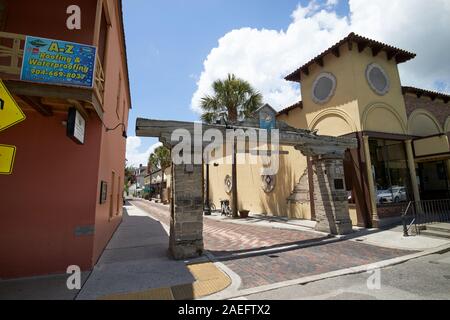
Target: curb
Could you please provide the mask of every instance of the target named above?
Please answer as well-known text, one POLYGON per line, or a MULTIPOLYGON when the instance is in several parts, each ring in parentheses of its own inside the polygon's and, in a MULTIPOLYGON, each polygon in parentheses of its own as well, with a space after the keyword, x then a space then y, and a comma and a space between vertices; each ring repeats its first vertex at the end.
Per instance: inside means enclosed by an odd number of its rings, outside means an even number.
MULTIPOLYGON (((296 285, 302 285, 326 279, 333 278, 340 276, 355 274, 366 272, 369 270, 378 269, 401 264, 414 259, 434 254, 442 254, 450 251, 450 243, 436 248, 404 256, 369 264, 333 271, 317 275, 309 276, 268 285, 242 290, 234 293, 224 294, 221 295, 221 299, 231 299, 244 297, 250 295, 274 290, 296 285)), ((204 299, 214 298, 216 295, 209 296, 204 299)), ((225 269, 221 271, 227 272, 225 269)), ((231 278, 230 274, 227 275, 231 278)))
POLYGON ((209 262, 205 263, 188 265, 189 272, 194 276, 196 282, 168 287, 154 288, 147 290, 136 292, 132 292, 106 295, 97 298, 97 300, 191 300, 213 295, 224 290, 232 285, 232 281, 230 277, 213 263, 209 262))

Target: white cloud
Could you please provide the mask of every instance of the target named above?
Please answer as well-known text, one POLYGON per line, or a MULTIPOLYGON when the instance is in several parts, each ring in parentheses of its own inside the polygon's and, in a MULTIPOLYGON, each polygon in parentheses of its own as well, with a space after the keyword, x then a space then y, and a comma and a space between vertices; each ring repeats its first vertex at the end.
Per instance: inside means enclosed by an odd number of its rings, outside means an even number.
POLYGON ((140 150, 141 144, 142 146, 142 141, 140 137, 133 137, 127 137, 127 148, 126 153, 127 165, 137 167, 141 164, 145 166, 147 165, 149 156, 156 148, 162 145, 161 143, 157 143, 151 146, 146 150, 142 152, 140 150))
POLYGON ((197 89, 192 98, 191 106, 194 111, 200 112, 198 102, 203 95, 211 92, 211 85, 214 80, 225 77, 229 73, 233 73, 249 82, 264 95, 265 101, 278 110, 298 101, 301 97, 297 86, 284 80, 285 76, 353 31, 359 34, 417 53, 417 58, 399 66, 403 85, 412 85, 431 89, 450 90, 450 64, 447 63, 450 50, 450 18, 450 0, 379 0, 375 1, 357 0, 349 0, 350 13, 348 17, 341 17, 333 10, 340 0, 329 0, 325 3, 311 2, 305 7, 299 5, 291 15, 292 21, 286 30, 273 30, 244 28, 230 31, 219 39, 217 48, 213 48, 204 62, 204 68, 197 83, 197 89))

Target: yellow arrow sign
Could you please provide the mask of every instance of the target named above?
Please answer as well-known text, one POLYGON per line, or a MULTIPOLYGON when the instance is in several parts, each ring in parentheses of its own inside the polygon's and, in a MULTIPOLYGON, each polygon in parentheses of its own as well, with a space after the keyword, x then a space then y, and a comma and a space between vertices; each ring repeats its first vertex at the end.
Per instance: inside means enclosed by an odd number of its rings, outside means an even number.
POLYGON ((13 165, 16 152, 16 147, 7 145, 0 145, 0 175, 8 175, 12 174, 13 169, 13 165))
POLYGON ((25 114, 24 114, 2 81, 0 79, 0 132, 26 119, 25 114))

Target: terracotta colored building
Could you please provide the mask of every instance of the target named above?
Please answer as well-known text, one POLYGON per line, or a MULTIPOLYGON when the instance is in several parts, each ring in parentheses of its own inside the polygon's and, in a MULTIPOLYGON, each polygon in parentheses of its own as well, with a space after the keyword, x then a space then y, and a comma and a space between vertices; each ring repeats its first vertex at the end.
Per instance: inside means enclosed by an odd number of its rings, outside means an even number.
POLYGON ((65 273, 68 265, 78 265, 84 270, 90 270, 96 262, 121 220, 127 124, 131 102, 128 77, 127 60, 122 13, 122 4, 120 0, 45 0, 39 1, 17 0, 0 0, 0 49, 7 54, 0 57, 0 77, 26 115, 26 120, 0 133, 0 144, 15 145, 17 149, 13 174, 0 176, 0 275, 2 279, 58 273, 65 273), (24 55, 25 35, 65 41, 97 47, 96 60, 92 87, 86 88, 77 86, 21 81, 20 74, 24 55), (84 143, 80 144, 68 137, 69 111, 74 111, 85 120, 84 143), (69 30, 66 23, 69 16, 66 8, 75 4, 81 9, 81 29, 69 30))

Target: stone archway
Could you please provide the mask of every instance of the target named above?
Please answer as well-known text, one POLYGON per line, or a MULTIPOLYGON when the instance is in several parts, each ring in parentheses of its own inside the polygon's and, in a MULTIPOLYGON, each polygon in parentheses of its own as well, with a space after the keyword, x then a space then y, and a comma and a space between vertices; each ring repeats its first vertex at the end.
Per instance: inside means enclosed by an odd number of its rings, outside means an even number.
MULTIPOLYGON (((340 138, 325 136, 319 136, 308 130, 297 129, 289 126, 283 122, 274 120, 273 128, 279 130, 279 144, 293 146, 303 154, 312 158, 314 177, 314 203, 316 210, 317 230, 338 235, 346 234, 352 232, 352 225, 349 215, 343 165, 345 150, 358 147, 356 139, 340 138)), ((173 184, 169 249, 175 259, 185 259, 199 256, 204 252, 203 235, 203 189, 202 184, 203 164, 182 163, 173 165, 173 184)), ((181 130, 192 137, 198 135, 197 124, 189 122, 150 120, 138 118, 136 125, 136 135, 142 137, 157 137, 165 146, 172 148, 181 142, 177 139, 172 140, 172 133, 176 130, 181 130)), ((267 123, 262 123, 257 115, 252 119, 232 124, 203 125, 202 130, 212 129, 219 130, 225 138, 227 130, 250 129, 266 131, 267 123)), ((190 146, 191 156, 202 159, 204 146, 203 142, 200 146, 190 146)))

